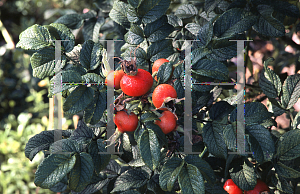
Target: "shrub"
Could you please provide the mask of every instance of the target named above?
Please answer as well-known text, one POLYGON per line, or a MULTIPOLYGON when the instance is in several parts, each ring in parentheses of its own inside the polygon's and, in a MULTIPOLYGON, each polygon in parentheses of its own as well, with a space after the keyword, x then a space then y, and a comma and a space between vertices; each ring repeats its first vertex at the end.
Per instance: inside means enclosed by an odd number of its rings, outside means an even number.
MULTIPOLYGON (((299 17, 299 5, 294 1, 230 1, 208 0, 204 2, 178 3, 167 0, 156 1, 150 0, 126 2, 115 0, 112 7, 104 2, 96 3, 96 8, 86 13, 65 15, 49 25, 33 25, 21 33, 17 47, 31 51, 32 55, 30 59, 33 70, 33 75, 41 79, 49 76, 51 86, 49 92, 49 98, 60 92, 64 98, 63 110, 66 115, 73 115, 83 111, 83 119, 74 131, 60 131, 62 139, 54 142, 54 131, 45 131, 32 137, 26 145, 25 154, 31 161, 39 151, 44 151, 45 158, 36 171, 34 183, 38 186, 57 192, 88 193, 98 192, 111 193, 225 193, 221 179, 231 178, 241 190, 253 190, 258 177, 280 191, 291 193, 300 175, 299 165, 293 162, 300 158, 300 131, 298 127, 299 114, 292 115, 293 107, 300 95, 299 85, 300 75, 296 74, 282 78, 268 67, 272 60, 266 60, 259 81, 250 86, 252 91, 262 91, 267 97, 272 108, 267 107, 257 101, 243 105, 243 91, 233 95, 237 88, 218 83, 238 81, 236 77, 229 74, 235 65, 229 61, 237 56, 237 40, 248 40, 257 36, 264 39, 280 38, 288 42, 285 26, 291 26, 294 31, 299 17), (115 91, 114 111, 120 111, 125 109, 138 115, 139 124, 135 131, 111 136, 111 116, 113 111, 106 95, 105 76, 111 71, 105 46, 100 40, 125 40, 115 43, 115 53, 124 59, 115 58, 114 63, 116 70, 121 69, 130 76, 135 76, 138 68, 151 72, 153 62, 163 57, 170 61, 161 65, 157 73, 158 83, 154 81, 152 87, 147 93, 140 96, 128 96, 119 90, 115 91), (165 135, 155 121, 159 119, 161 112, 154 107, 151 96, 155 87, 161 84, 168 84, 176 88, 177 98, 165 98, 162 108, 177 114, 177 130, 169 134, 165 135), (276 126, 275 117, 290 112, 291 128, 280 136, 272 131, 271 127, 276 126), (54 40, 61 40, 61 63, 55 64, 55 44, 54 40), (81 28, 84 40, 82 44, 75 45, 75 37, 71 30, 81 28), (192 149, 196 154, 184 150, 185 144, 193 142, 192 149), (191 56, 193 66, 189 71, 188 63, 191 56), (244 108, 244 118, 236 113, 244 108), (61 81, 60 75, 64 84, 58 89, 56 84, 61 81), (183 40, 194 40, 190 46, 183 40), (104 154, 109 148, 115 154, 104 154), (236 152, 242 147, 246 152, 236 152), (192 96, 189 101, 185 94, 192 96), (193 74, 192 79, 186 75, 193 74), (185 107, 189 102, 191 107, 185 107), (191 90, 188 88, 192 81, 191 90), (185 131, 181 130, 190 125, 185 131)), ((248 69, 252 70, 252 64, 246 59, 248 69)), ((245 49, 249 50, 248 42, 245 49)))

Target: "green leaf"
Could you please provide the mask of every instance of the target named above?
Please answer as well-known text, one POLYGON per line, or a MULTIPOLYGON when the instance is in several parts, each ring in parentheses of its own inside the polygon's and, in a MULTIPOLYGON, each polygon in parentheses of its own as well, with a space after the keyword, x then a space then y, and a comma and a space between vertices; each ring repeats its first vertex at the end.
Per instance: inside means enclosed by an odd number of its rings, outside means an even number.
POLYGON ((80 53, 80 62, 82 66, 88 70, 93 70, 97 68, 100 64, 102 60, 102 56, 101 55, 103 47, 100 43, 96 43, 91 40, 89 40, 84 43, 80 53))
POLYGON ((229 113, 230 114, 233 111, 234 107, 235 106, 230 105, 228 102, 224 101, 219 101, 221 102, 216 102, 211 108, 209 112, 209 115, 210 119, 215 120, 219 120, 223 118, 223 117, 227 117, 229 113))
POLYGON ((96 183, 89 184, 85 189, 80 192, 72 192, 72 194, 89 194, 94 193, 100 190, 104 187, 109 183, 110 179, 107 178, 107 179, 102 180, 96 183))
POLYGON ((160 173, 159 178, 159 184, 161 188, 165 191, 171 191, 178 176, 182 168, 183 168, 184 162, 183 160, 179 158, 174 157, 170 159, 164 164, 164 165, 160 173))
MULTIPOLYGON (((245 124, 248 125, 254 125, 263 123, 264 120, 271 119, 271 118, 273 115, 274 114, 270 112, 269 113, 267 109, 262 103, 258 102, 253 102, 245 104, 244 108, 245 112, 245 124)), ((230 121, 232 122, 236 121, 237 117, 237 112, 235 108, 230 115, 230 121)))
POLYGON ((204 47, 208 45, 208 44, 211 40, 213 36, 213 27, 212 23, 213 19, 212 21, 208 22, 203 26, 199 29, 197 36, 197 41, 193 42, 193 45, 197 45, 197 47, 204 47))
POLYGON ((212 55, 212 51, 206 48, 200 48, 203 47, 201 46, 206 46, 202 44, 206 44, 204 42, 194 41, 195 45, 197 42, 198 44, 199 45, 202 47, 199 48, 193 49, 192 53, 190 54, 192 54, 191 59, 193 63, 194 64, 195 64, 201 59, 208 55, 212 55))
POLYGON ((46 26, 51 34, 52 34, 52 30, 51 27, 53 27, 56 31, 59 37, 54 37, 58 40, 62 40, 61 43, 61 44, 63 48, 62 50, 66 52, 70 52, 74 48, 75 42, 75 37, 71 30, 64 25, 62 24, 53 23, 49 25, 51 26, 46 26))
POLYGON ((58 74, 51 78, 50 83, 49 91, 49 95, 53 96, 53 95, 71 88, 77 86, 73 83, 80 83, 81 81, 81 77, 79 71, 75 71, 78 69, 72 68, 66 70, 61 72, 61 73, 62 74, 58 74), (59 83, 65 83, 63 84, 57 84, 59 83), (60 76, 61 75, 61 78, 60 76))
POLYGON ((66 114, 75 114, 83 110, 92 102, 94 94, 94 90, 92 88, 84 86, 81 85, 81 86, 76 87, 74 91, 72 91, 68 97, 65 100, 63 104, 63 109, 66 114))
POLYGON ((132 7, 137 8, 140 6, 143 1, 144 0, 128 0, 128 2, 132 7))
POLYGON ((219 124, 212 122, 214 123, 207 123, 203 128, 203 140, 207 145, 209 152, 215 156, 216 157, 218 157, 226 159, 227 157, 227 146, 226 146, 223 134, 223 126, 219 124))
POLYGON ((277 145, 277 149, 276 156, 281 160, 292 160, 298 157, 300 157, 300 131, 299 129, 295 129, 290 131, 289 131, 282 135, 279 139, 277 145))
POLYGON ((146 127, 147 129, 151 129, 154 133, 155 131, 156 137, 158 137, 159 142, 161 147, 165 145, 166 146, 168 145, 168 141, 165 134, 164 134, 159 126, 151 122, 147 122, 149 123, 146 123, 146 127))
POLYGON ((222 0, 205 0, 205 2, 204 9, 206 13, 208 13, 214 10, 215 8, 222 0))
MULTIPOLYGON (((257 183, 257 179, 256 174, 254 170, 253 166, 248 166, 246 162, 245 161, 240 159, 236 159, 231 163, 233 167, 229 170, 230 176, 235 184, 241 189, 244 190, 253 190, 257 183)), ((243 159, 247 160, 249 159, 245 158, 243 159)))
POLYGON ((183 21, 177 16, 172 14, 168 14, 170 15, 167 15, 168 19, 168 23, 175 27, 178 27, 183 26, 183 21))
POLYGON ((52 37, 47 28, 44 27, 37 24, 34 25, 28 28, 19 35, 19 41, 16 46, 17 48, 21 48, 27 50, 38 50, 46 47, 53 46, 54 46, 54 42, 52 42, 52 37))
POLYGON ((94 133, 92 129, 87 126, 81 119, 78 123, 77 127, 72 134, 69 139, 79 141, 90 140, 94 137, 94 133))
MULTIPOLYGON (((84 25, 82 29, 82 33, 83 35, 84 41, 92 40, 93 38, 94 27, 95 27, 97 20, 96 18, 92 18, 84 22, 84 25)), ((97 35, 97 38, 99 38, 99 32, 97 35)))
POLYGON ((192 165, 198 168, 199 171, 206 181, 207 181, 211 184, 215 183, 216 177, 213 170, 209 164, 209 163, 204 160, 198 156, 196 155, 189 155, 184 158, 184 159, 187 163, 192 165))
POLYGON ((202 12, 198 15, 206 20, 204 21, 210 21, 217 16, 218 16, 214 11, 208 12, 202 11, 204 12, 202 12))
POLYGON ((157 194, 163 194, 165 193, 161 188, 159 185, 159 174, 155 174, 155 175, 151 177, 151 178, 148 182, 147 186, 148 190, 150 190, 157 194))
POLYGON ((195 23, 189 23, 184 27, 194 35, 197 36, 198 33, 201 27, 199 24, 195 23))
MULTIPOLYGON (((50 190, 56 193, 58 192, 62 192, 66 190, 67 188, 67 184, 63 183, 64 180, 62 181, 57 183, 57 184, 50 188, 50 190)), ((67 180, 67 176, 66 176, 62 179, 65 179, 66 182, 67 180)))
POLYGON ((60 181, 71 171, 75 164, 76 159, 75 155, 71 155, 73 154, 71 153, 67 154, 51 154, 41 162, 41 163, 38 167, 37 172, 36 170, 34 182, 36 186, 44 188, 50 188, 60 181))
POLYGON ((149 112, 144 113, 141 115, 141 119, 140 119, 142 123, 144 123, 152 121, 159 120, 157 114, 156 116, 153 112, 149 111, 149 112))
POLYGON ((291 127, 293 130, 296 129, 300 129, 300 125, 299 127, 300 121, 300 111, 299 111, 294 118, 293 122, 292 123, 291 127))
POLYGON ((179 64, 181 65, 176 66, 173 72, 173 76, 178 79, 179 77, 179 79, 184 76, 184 68, 185 68, 183 64, 179 64))
MULTIPOLYGON (((215 87, 212 85, 204 85, 196 84, 192 84, 192 89, 193 91, 206 92, 210 91, 215 87)), ((198 82, 194 82, 192 83, 196 83, 198 82)))
POLYGON ((236 122, 225 126, 223 133, 225 142, 227 146, 227 147, 230 151, 235 152, 236 150, 237 143, 236 140, 237 135, 236 132, 236 125, 233 124, 237 124, 236 122))
POLYGON ((230 9, 222 14, 216 21, 214 25, 214 34, 219 37, 230 37, 240 33, 243 33, 253 26, 257 21, 258 17, 250 12, 245 11, 244 9, 238 8, 232 8, 234 9, 230 9))
POLYGON ((244 35, 237 35, 235 36, 227 38, 229 37, 214 39, 213 39, 208 46, 210 48, 211 54, 209 54, 208 53, 207 58, 217 59, 216 60, 220 61, 224 61, 231 58, 236 57, 237 53, 237 42, 235 41, 228 41, 231 40, 238 40, 242 39, 243 40, 245 39, 244 35))
POLYGON ((181 81, 180 82, 177 78, 174 83, 174 89, 176 90, 177 96, 179 99, 184 97, 185 95, 185 91, 181 81))
POLYGON ((85 83, 89 83, 97 85, 100 85, 104 83, 104 79, 99 75, 95 73, 88 73, 86 74, 82 76, 81 75, 81 80, 85 83))
POLYGON ((95 17, 97 17, 97 12, 93 10, 89 10, 88 12, 81 14, 82 18, 85 19, 89 19, 95 17))
POLYGON ((145 24, 151 23, 155 21, 165 14, 165 13, 169 7, 170 3, 170 0, 143 0, 143 2, 139 7, 137 11, 138 14, 141 19, 142 17, 142 22, 145 24))
POLYGON ((250 134, 249 138, 250 142, 251 152, 255 153, 254 154, 255 159, 260 163, 271 161, 275 152, 275 145, 270 132, 265 128, 261 125, 247 125, 246 128, 246 134, 250 134))
POLYGON ((133 24, 132 24, 129 31, 124 35, 124 37, 127 43, 134 45, 137 45, 143 42, 144 40, 144 34, 142 28, 140 26, 133 24))
POLYGON ((164 40, 155 42, 150 45, 147 50, 147 58, 149 58, 152 63, 158 59, 162 58, 166 58, 174 53, 173 49, 172 42, 171 40, 166 39, 164 40))
POLYGON ((295 103, 297 102, 300 97, 300 76, 299 74, 295 74, 295 75, 288 76, 283 85, 282 90, 281 102, 284 108, 288 109, 292 108, 295 103))
POLYGON ((114 189, 110 192, 113 192, 124 191, 132 189, 139 188, 146 184, 147 182, 146 172, 142 170, 134 169, 130 169, 121 174, 116 180, 114 189))
POLYGON ((61 56, 61 60, 62 59, 60 63, 57 64, 61 66, 56 67, 55 64, 55 49, 53 48, 44 48, 46 49, 42 49, 36 52, 30 57, 30 61, 32 66, 33 72, 33 76, 38 78, 43 79, 46 77, 53 76, 55 73, 55 69, 58 68, 59 70, 65 66, 66 62, 66 58, 65 56, 61 56))
POLYGON ((102 171, 104 173, 116 175, 119 174, 117 175, 121 174, 121 167, 115 160, 111 159, 109 162, 109 163, 106 167, 106 169, 102 171))
POLYGON ((136 62, 137 66, 141 66, 148 65, 147 56, 146 51, 145 53, 144 49, 139 47, 140 48, 133 47, 129 47, 125 52, 121 54, 122 58, 123 56, 125 60, 130 61, 134 59, 134 54, 135 52, 136 62), (134 50, 136 49, 136 51, 134 50))
POLYGON ((80 144, 77 142, 69 138, 70 139, 63 139, 55 141, 50 147, 50 153, 56 153, 58 154, 62 152, 71 152, 69 153, 77 152, 81 152, 83 149, 82 144, 80 144))
POLYGON ((68 14, 61 17, 54 22, 54 23, 58 23, 66 25, 67 27, 73 29, 77 29, 81 27, 84 21, 81 15, 76 13, 74 14, 68 14))
POLYGON ((92 18, 85 22, 83 28, 82 27, 82 31, 84 38, 84 40, 92 40, 96 43, 98 43, 99 39, 99 35, 100 29, 105 23, 105 21, 104 17, 97 16, 99 17, 96 18, 92 18))
POLYGON ((228 78, 229 72, 227 67, 222 63, 218 61, 214 60, 207 59, 203 59, 201 60, 200 60, 195 64, 192 67, 192 73, 198 74, 198 75, 210 77, 216 79, 222 80, 223 81, 228 80, 228 78))
POLYGON ((125 27, 125 28, 129 28, 130 27, 130 23, 127 18, 127 14, 128 4, 125 3, 121 1, 117 0, 115 2, 114 0, 113 9, 110 11, 109 15, 112 20, 121 25, 125 27))
POLYGON ((280 176, 287 178, 299 178, 300 176, 300 172, 294 169, 283 164, 282 162, 278 161, 278 162, 274 164, 275 170, 280 176))
POLYGON ((127 14, 127 18, 129 22, 134 23, 140 25, 141 23, 141 19, 139 15, 140 14, 138 14, 136 9, 130 5, 128 5, 127 14))
POLYGON ((260 15, 257 23, 253 26, 254 30, 261 34, 265 36, 272 37, 279 37, 284 36, 285 32, 285 29, 283 24, 278 20, 273 17, 272 14, 274 11, 272 7, 271 6, 260 4, 262 5, 258 5, 257 8, 258 12, 262 15, 260 15))
POLYGON ((110 160, 111 156, 110 154, 101 154, 98 152, 106 152, 105 143, 104 145, 103 140, 99 139, 98 138, 97 142, 92 140, 88 148, 88 152, 91 156, 93 160, 93 162, 95 169, 96 173, 99 174, 108 164, 110 160))
POLYGON ((69 180, 69 188, 74 191, 77 192, 79 192, 85 189, 86 187, 90 182, 93 174, 94 168, 94 166, 92 158, 90 154, 83 152, 79 154, 75 154, 76 158, 76 162, 73 169, 70 171, 69 180))
MULTIPOLYGON (((36 154, 40 151, 45 150, 49 150, 50 145, 53 143, 54 143, 54 130, 49 130, 47 131, 43 131, 40 133, 30 138, 26 145, 25 150, 25 156, 31 161, 32 161, 36 154)), ((62 131, 62 136, 68 137, 72 134, 70 132, 63 130, 62 131)))
POLYGON ((159 82, 160 83, 166 83, 170 78, 172 74, 173 68, 173 62, 166 62, 164 63, 160 66, 158 71, 157 74, 157 79, 159 82))
POLYGON ((87 70, 83 67, 79 65, 73 65, 73 66, 69 68, 66 70, 64 71, 74 71, 78 73, 82 76, 86 74, 87 72, 87 70))
POLYGON ((182 6, 181 4, 175 12, 175 15, 182 19, 184 19, 192 17, 198 14, 198 11, 196 7, 192 4, 182 4, 182 6))
POLYGON ((259 85, 263 92, 270 98, 275 98, 279 97, 281 90, 282 84, 280 79, 278 75, 272 70, 267 67, 268 63, 274 60, 273 58, 270 58, 266 60, 264 64, 264 68, 261 74, 259 82, 259 85))
POLYGON ((106 108, 106 93, 102 92, 101 93, 97 92, 96 91, 93 101, 88 105, 84 111, 84 121, 93 125, 98 123, 100 119, 101 119, 106 108))
POLYGON ((172 25, 168 24, 168 19, 166 15, 163 16, 154 22, 147 24, 144 30, 144 33, 147 38, 148 41, 150 42, 154 42, 159 41, 165 39, 172 31, 173 33, 174 28, 172 25))
POLYGON ((197 194, 205 194, 205 190, 203 178, 198 168, 193 165, 189 164, 185 164, 182 168, 179 174, 178 180, 182 193, 197 194))
POLYGON ((152 170, 157 169, 155 168, 159 165, 160 159, 160 152, 161 148, 159 145, 159 140, 156 134, 152 129, 144 130, 139 140, 138 141, 138 146, 140 150, 142 158, 146 165, 152 170))
POLYGON ((276 188, 282 192, 290 194, 294 194, 294 190, 293 189, 287 180, 281 176, 277 175, 279 174, 274 174, 271 176, 271 180, 273 184, 276 188))

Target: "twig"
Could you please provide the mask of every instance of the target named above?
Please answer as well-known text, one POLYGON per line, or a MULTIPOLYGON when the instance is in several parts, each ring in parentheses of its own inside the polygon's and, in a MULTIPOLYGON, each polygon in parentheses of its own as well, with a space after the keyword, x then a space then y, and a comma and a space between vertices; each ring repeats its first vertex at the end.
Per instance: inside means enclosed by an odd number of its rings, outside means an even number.
POLYGON ((3 24, 1 20, 0 21, 0 30, 8 46, 8 49, 14 49, 15 47, 15 45, 12 38, 3 24))

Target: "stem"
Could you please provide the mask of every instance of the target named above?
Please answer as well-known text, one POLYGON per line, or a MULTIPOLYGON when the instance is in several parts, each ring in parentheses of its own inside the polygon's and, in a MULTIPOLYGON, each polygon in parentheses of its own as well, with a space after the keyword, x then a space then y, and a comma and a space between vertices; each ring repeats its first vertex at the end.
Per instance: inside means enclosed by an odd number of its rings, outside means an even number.
POLYGON ((0 21, 0 30, 4 39, 5 40, 7 44, 9 49, 14 49, 15 47, 15 45, 11 36, 8 32, 4 25, 3 24, 1 20, 0 21))
POLYGON ((207 146, 205 146, 204 150, 202 152, 199 156, 201 159, 207 151, 207 146))

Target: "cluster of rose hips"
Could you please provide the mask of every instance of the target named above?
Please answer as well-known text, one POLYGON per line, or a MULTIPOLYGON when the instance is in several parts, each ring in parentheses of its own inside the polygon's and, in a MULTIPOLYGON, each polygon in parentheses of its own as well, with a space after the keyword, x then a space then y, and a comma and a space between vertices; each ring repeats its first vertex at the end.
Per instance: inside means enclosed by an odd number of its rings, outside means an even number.
MULTIPOLYGON (((141 69, 137 69, 137 73, 134 75, 126 74, 123 70, 111 71, 107 76, 105 82, 109 87, 113 87, 117 90, 121 89, 123 93, 129 96, 136 97, 142 96, 148 93, 152 87, 153 83, 153 79, 152 75, 148 71, 141 69)), ((159 84, 154 90, 152 94, 152 101, 154 106, 158 109, 162 111, 161 116, 158 118, 161 120, 156 120, 155 122, 162 130, 164 134, 167 134, 175 130, 176 130, 177 124, 176 120, 177 120, 175 113, 173 113, 165 108, 161 108, 167 98, 177 98, 177 93, 173 86, 166 84, 159 84)), ((117 130, 122 133, 135 131, 138 125, 139 120, 137 115, 132 111, 129 115, 125 110, 121 110, 116 113, 114 117, 114 122, 117 126, 117 130)), ((153 64, 152 69, 152 73, 157 72, 160 66, 164 63, 169 61, 163 58, 156 60, 153 64)), ((158 81, 156 76, 153 78, 157 81, 158 81)))
MULTIPOLYGON (((244 190, 244 194, 262 194, 262 192, 270 192, 270 191, 267 185, 262 181, 258 179, 257 178, 257 183, 254 189, 249 191, 244 190)), ((242 188, 241 190, 235 183, 234 183, 232 179, 228 179, 225 183, 223 187, 225 191, 226 191, 230 194, 243 194, 242 188)))

